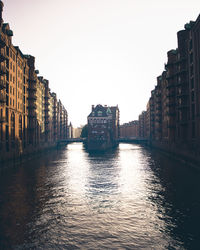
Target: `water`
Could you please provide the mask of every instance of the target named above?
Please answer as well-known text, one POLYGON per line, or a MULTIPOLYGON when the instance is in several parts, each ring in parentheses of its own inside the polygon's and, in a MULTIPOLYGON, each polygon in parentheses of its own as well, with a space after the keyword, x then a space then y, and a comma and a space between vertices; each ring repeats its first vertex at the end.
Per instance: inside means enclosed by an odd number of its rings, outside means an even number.
POLYGON ((147 150, 138 145, 128 144, 121 144, 117 150, 103 154, 90 155, 84 149, 81 143, 75 143, 69 145, 65 148, 37 158, 10 169, 5 170, 0 173, 0 249, 149 249, 200 249, 200 243, 200 171, 185 166, 158 153, 147 150))

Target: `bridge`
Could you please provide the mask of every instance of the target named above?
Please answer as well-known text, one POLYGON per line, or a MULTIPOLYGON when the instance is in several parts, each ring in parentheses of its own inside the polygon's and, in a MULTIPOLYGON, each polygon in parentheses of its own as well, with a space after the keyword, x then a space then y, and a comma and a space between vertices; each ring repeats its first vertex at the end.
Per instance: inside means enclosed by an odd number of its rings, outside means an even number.
MULTIPOLYGON (((123 138, 119 138, 117 141, 120 143, 120 142, 125 143, 132 143, 143 144, 147 144, 148 140, 146 138, 136 137, 127 137, 123 138)), ((67 138, 69 139, 65 139, 57 141, 57 145, 60 146, 65 145, 70 143, 79 142, 84 142, 88 139, 84 138, 67 138)))
POLYGON ((127 137, 123 138, 119 138, 118 140, 119 144, 120 142, 129 143, 145 144, 149 141, 145 138, 139 137, 127 137))
POLYGON ((69 139, 58 140, 57 143, 58 147, 59 146, 71 143, 78 142, 84 142, 87 140, 84 138, 67 138, 69 139))

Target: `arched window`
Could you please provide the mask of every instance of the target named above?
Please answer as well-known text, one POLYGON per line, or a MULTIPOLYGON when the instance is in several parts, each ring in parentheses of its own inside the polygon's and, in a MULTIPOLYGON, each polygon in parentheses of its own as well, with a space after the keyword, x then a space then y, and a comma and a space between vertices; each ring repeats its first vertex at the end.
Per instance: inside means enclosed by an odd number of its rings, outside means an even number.
POLYGON ((14 112, 12 112, 11 117, 11 139, 14 140, 15 140, 15 117, 14 112))
POLYGON ((19 137, 22 141, 22 117, 20 114, 19 119, 19 137))

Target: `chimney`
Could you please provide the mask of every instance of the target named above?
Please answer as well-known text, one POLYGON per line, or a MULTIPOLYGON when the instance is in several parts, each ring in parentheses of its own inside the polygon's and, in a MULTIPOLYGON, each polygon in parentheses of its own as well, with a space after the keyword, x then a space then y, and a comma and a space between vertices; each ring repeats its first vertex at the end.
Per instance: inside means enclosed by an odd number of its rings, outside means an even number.
POLYGON ((2 1, 0 0, 0 27, 1 27, 3 23, 2 12, 3 14, 3 9, 4 5, 2 1))

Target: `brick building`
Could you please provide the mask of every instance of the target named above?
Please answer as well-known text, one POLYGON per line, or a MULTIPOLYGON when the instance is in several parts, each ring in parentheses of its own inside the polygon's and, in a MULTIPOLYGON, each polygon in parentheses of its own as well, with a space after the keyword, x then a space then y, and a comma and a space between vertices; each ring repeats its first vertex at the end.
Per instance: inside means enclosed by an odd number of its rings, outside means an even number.
POLYGON ((118 106, 112 107, 97 105, 96 107, 92 105, 92 112, 89 114, 88 119, 88 149, 91 150, 104 150, 111 147, 115 146, 118 144, 117 139, 118 141, 120 131, 119 130, 119 111, 118 106))
POLYGON ((146 138, 147 136, 147 130, 146 128, 147 122, 146 118, 147 120, 147 113, 148 112, 144 111, 139 115, 139 137, 142 138, 146 138))
POLYGON ((8 24, 3 22, 2 16, 3 8, 3 2, 0 0, 0 161, 9 158, 16 157, 24 153, 42 149, 42 148, 54 145, 59 138, 67 138, 67 128, 68 116, 66 110, 59 100, 58 103, 56 96, 52 94, 49 88, 49 82, 38 75, 39 71, 35 69, 35 58, 30 55, 26 55, 21 52, 20 48, 12 44, 12 39, 13 33, 8 24), (59 123, 61 118, 63 123, 59 123), (58 135, 58 131, 60 131, 59 137, 58 135), (60 104, 60 110, 58 107, 60 104))
POLYGON ((200 161, 200 93, 200 33, 200 15, 195 22, 191 21, 184 26, 185 29, 178 32, 177 37, 178 45, 177 49, 170 50, 167 54, 167 62, 165 66, 165 70, 157 79, 157 83, 154 90, 152 92, 147 107, 147 133, 150 144, 184 156, 194 160, 200 161))
POLYGON ((121 125, 120 126, 120 137, 123 138, 134 138, 139 137, 139 121, 137 120, 135 120, 128 123, 125 123, 121 125))

